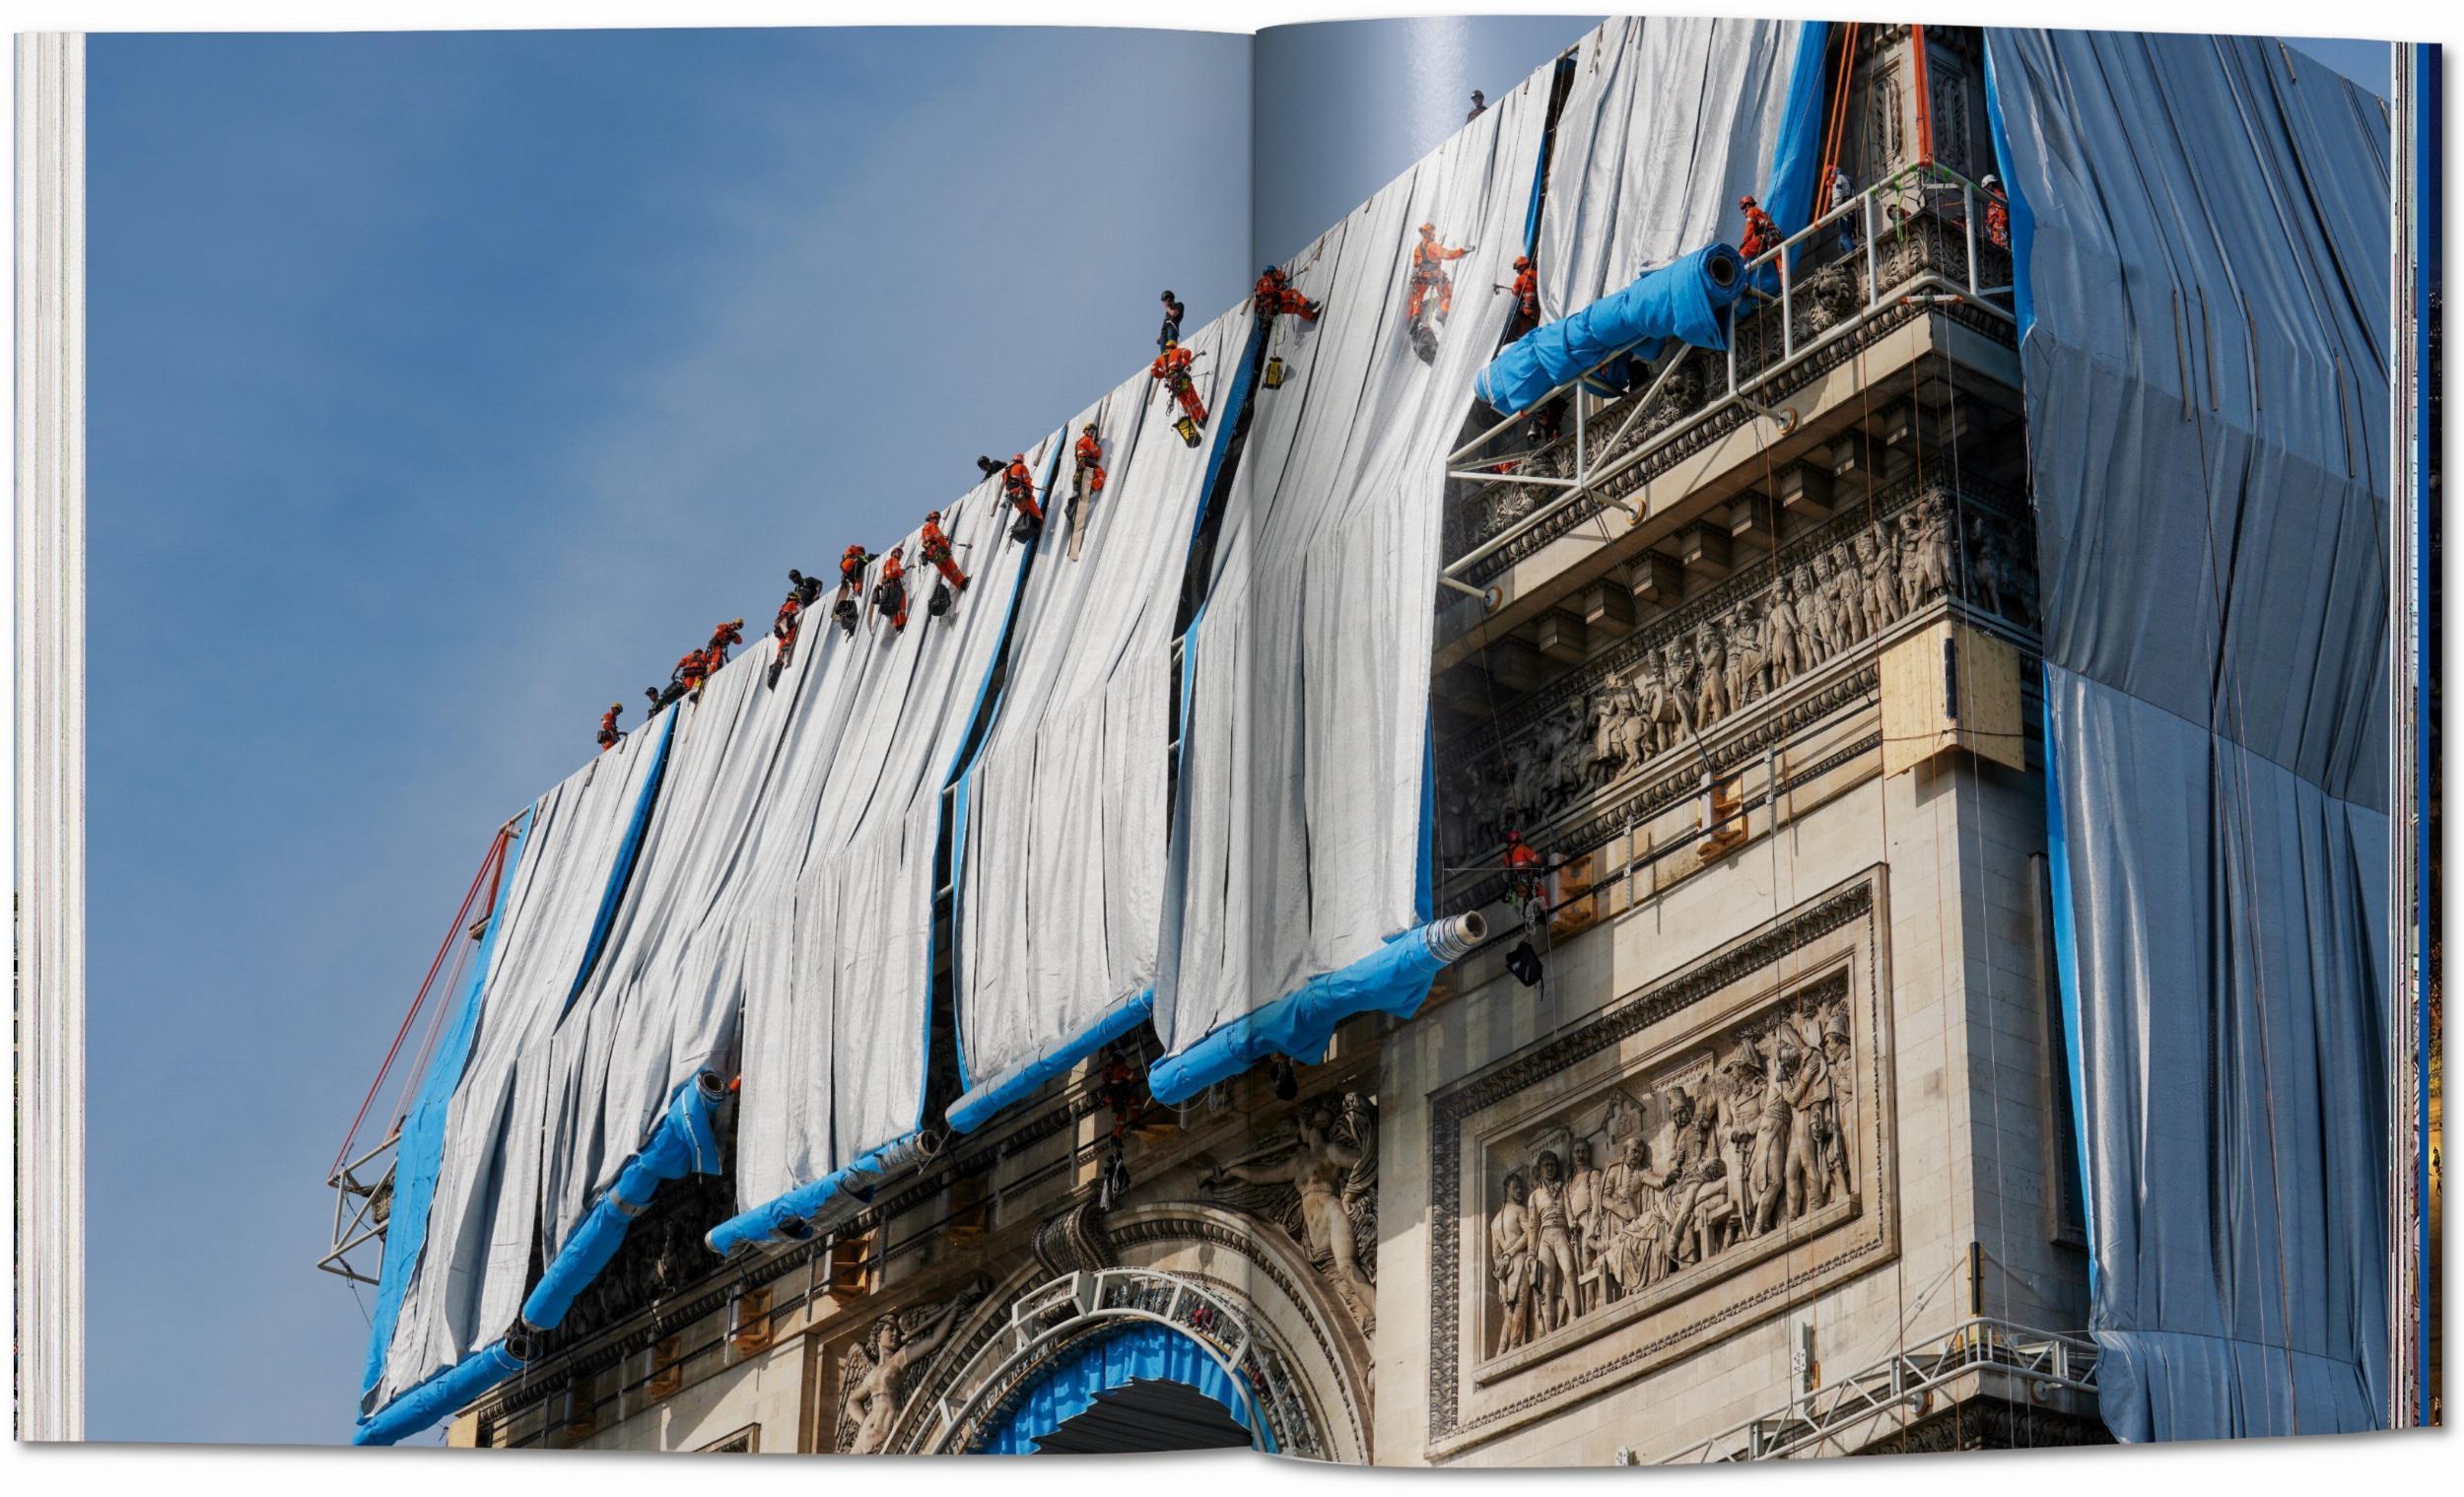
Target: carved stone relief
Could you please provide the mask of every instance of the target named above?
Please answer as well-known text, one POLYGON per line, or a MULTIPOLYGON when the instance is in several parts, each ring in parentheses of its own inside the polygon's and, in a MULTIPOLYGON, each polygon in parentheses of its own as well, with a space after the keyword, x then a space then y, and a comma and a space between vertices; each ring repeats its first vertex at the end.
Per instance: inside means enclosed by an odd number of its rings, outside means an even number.
POLYGON ((1255 1150, 1212 1167, 1201 1186, 1219 1202, 1273 1224, 1300 1245, 1365 1331, 1374 1330, 1377 1225, 1377 1143, 1375 1099, 1356 1092, 1317 1100, 1301 1109, 1289 1125, 1255 1150))
POLYGON ((2018 512, 1955 497, 1940 485, 1909 485, 1782 547, 1779 556, 1645 627, 1571 682, 1550 685, 1498 722, 1440 748, 1438 852, 1449 867, 1482 865, 1510 828, 1528 831, 1571 813, 1608 785, 1694 746, 1698 736, 1888 630, 1910 614, 1948 595, 2024 626, 2033 618, 2032 569, 2019 560, 2032 544, 2018 512))
POLYGON ((1883 870, 1874 867, 1581 1023, 1430 1098, 1429 1457, 1444 1458, 1732 1337, 1746 1327, 1887 1260, 1897 1250, 1895 1140, 1883 870))
POLYGON ((1731 1026, 1694 1049, 1499 1139, 1490 1147, 1494 1209, 1487 1218, 1491 1302, 1486 1317, 1489 1355, 1502 1355, 1779 1235, 1855 1199, 1855 1055, 1845 977, 1835 974, 1731 1026))
POLYGON ((836 1433, 838 1450, 850 1454, 872 1454, 884 1450, 913 1376, 935 1355, 969 1309, 989 1293, 990 1283, 980 1278, 954 1296, 886 1314, 870 1324, 844 1356, 836 1433))

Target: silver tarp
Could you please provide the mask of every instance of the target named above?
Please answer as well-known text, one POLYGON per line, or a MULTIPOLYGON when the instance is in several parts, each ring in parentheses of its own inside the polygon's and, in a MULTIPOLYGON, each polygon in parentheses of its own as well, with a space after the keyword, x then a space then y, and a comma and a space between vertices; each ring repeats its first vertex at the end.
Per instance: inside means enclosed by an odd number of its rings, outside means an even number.
POLYGON ((1019 600, 996 720, 965 778, 965 837, 958 847, 958 1024, 968 1089, 986 1095, 1152 986, 1163 906, 1175 617, 1205 480, 1231 415, 1224 407, 1254 323, 1246 303, 1186 339, 1211 418, 1199 444, 1187 445, 1171 426, 1178 409, 1144 371, 1121 385, 1065 429, 1072 442, 1085 422, 1097 423, 1108 474, 1106 490, 1074 512, 1068 502, 1074 462, 1063 459, 1048 531, 1019 600))
MULTIPOLYGON (((812 752, 817 794, 800 816, 801 855, 746 892, 752 952, 741 979, 745 1033, 736 1165, 738 1204, 748 1209, 826 1176, 922 1123, 931 970, 933 880, 943 793, 976 717, 1013 607, 1024 551, 994 481, 986 481, 945 511, 943 521, 971 582, 946 618, 931 618, 924 609, 937 574, 921 560, 913 533, 904 546, 914 610, 903 635, 875 613, 848 647, 870 652, 869 668, 847 705, 845 729, 826 750, 812 752)), ((1061 435, 1056 434, 1026 452, 1041 483, 1061 435)))
POLYGON ((452 1101, 422 1255, 405 1289, 377 1394, 382 1402, 511 1328, 525 1289, 535 1220, 545 1074, 538 1048, 553 1029, 580 968, 627 830, 654 765, 664 722, 627 736, 537 801, 506 898, 493 961, 481 987, 477 1034, 452 1101))
POLYGON ((1759 192, 1781 130, 1802 23, 1724 18, 1612 18, 1578 44, 1575 77, 1559 117, 1536 257, 1543 320, 1556 320, 1630 283, 1639 273, 1715 242, 1735 239, 1740 195, 1759 192))
POLYGON ((2022 263, 2023 367, 2040 567, 2057 859, 2067 880, 2064 977, 2081 1068, 2103 1414, 2126 1440, 2309 1433, 2378 1427, 2387 1345, 2384 1024, 2388 239, 2386 122, 2375 99, 2264 39, 1991 31, 1992 83, 2022 263))
POLYGON ((1193 675, 1155 1022, 1170 1053, 1369 953, 1417 922, 1428 673, 1445 454, 1460 437, 1473 378, 1494 353, 1513 307, 1489 288, 1510 279, 1529 212, 1549 76, 1543 69, 1288 262, 1302 291, 1326 305, 1314 327, 1283 317, 1275 346, 1291 372, 1282 389, 1261 392, 1225 515, 1206 602, 1188 646, 1193 675), (1432 365, 1416 357, 1403 320, 1410 249, 1424 220, 1444 243, 1476 251, 1448 265, 1456 296, 1432 365))

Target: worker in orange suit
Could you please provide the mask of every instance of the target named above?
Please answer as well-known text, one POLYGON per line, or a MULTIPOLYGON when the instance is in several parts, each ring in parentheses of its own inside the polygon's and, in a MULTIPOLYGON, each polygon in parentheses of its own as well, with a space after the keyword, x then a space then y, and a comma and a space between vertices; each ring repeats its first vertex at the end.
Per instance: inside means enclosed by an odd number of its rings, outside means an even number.
POLYGON ((729 646, 742 643, 742 618, 731 620, 715 625, 709 644, 705 647, 706 670, 714 674, 727 660, 729 646))
POLYGON ((1103 447, 1096 423, 1090 422, 1084 424, 1073 449, 1080 490, 1089 495, 1101 495, 1108 475, 1102 463, 1103 447))
POLYGON ((894 545, 889 553, 881 559, 881 567, 872 596, 873 604, 877 611, 889 617, 893 630, 902 632, 908 619, 909 607, 904 578, 905 570, 901 547, 894 545))
POLYGON ((920 532, 920 551, 924 560, 933 565, 954 590, 964 591, 970 579, 956 564, 950 540, 940 524, 941 511, 935 510, 928 513, 920 532))
POLYGON ((1986 195, 1985 218, 1988 239, 1998 248, 2008 249, 2011 243, 2010 215, 2008 203, 1997 176, 1989 174, 1979 183, 1986 195))
POLYGON ((1774 221, 1757 203, 1754 197, 1749 194, 1741 197, 1739 205, 1745 216, 1745 234, 1739 247, 1740 253, 1747 262, 1777 246, 1782 237, 1774 221))
POLYGON ((616 723, 623 710, 622 703, 611 705, 602 717, 596 739, 599 749, 603 752, 613 747, 621 738, 622 734, 616 723))
POLYGON ((1305 297, 1291 286, 1288 275, 1278 265, 1268 264, 1264 270, 1255 285, 1253 300, 1255 314, 1260 320, 1270 324, 1276 315, 1288 312, 1298 315, 1305 321, 1315 322, 1321 313, 1320 304, 1305 297))
POLYGON ((680 659, 671 678, 674 683, 680 685, 687 694, 697 694, 710 672, 708 661, 702 650, 691 650, 680 659))
POLYGON ((1022 452, 1015 454, 1002 473, 1002 497, 1034 525, 1040 526, 1045 514, 1038 500, 1033 475, 1022 452))
POLYGON ((1423 223, 1419 228, 1419 240, 1411 249, 1406 322, 1417 322, 1429 294, 1433 291, 1437 294, 1436 315, 1441 321, 1451 314, 1452 278, 1444 269, 1446 262, 1459 259, 1472 252, 1474 246, 1451 247, 1439 242, 1434 223, 1423 223))
POLYGON ((1517 319, 1513 330, 1518 332, 1537 325, 1540 317, 1536 270, 1530 255, 1519 255, 1513 262, 1515 277, 1508 289, 1516 300, 1517 319))
POLYGON ((1543 907, 1543 859, 1521 836, 1519 831, 1508 831, 1504 857, 1509 899, 1527 923, 1532 923, 1543 907))
POLYGON ((1206 412, 1191 374, 1196 356, 1176 343, 1170 343, 1150 366, 1150 376, 1165 385, 1190 421, 1202 426, 1206 419, 1206 412))

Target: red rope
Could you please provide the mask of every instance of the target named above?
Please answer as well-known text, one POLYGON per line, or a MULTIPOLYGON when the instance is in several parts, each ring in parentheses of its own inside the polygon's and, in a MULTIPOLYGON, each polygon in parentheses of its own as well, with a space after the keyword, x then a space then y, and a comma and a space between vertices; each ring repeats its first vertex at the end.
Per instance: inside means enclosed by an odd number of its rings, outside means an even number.
POLYGON ((1922 165, 1930 167, 1934 162, 1928 63, 1924 26, 1911 25, 1917 99, 1919 159, 1922 165))
POLYGON ((500 827, 434 959, 411 1006, 407 1012, 335 1157, 329 1176, 338 1175, 356 1140, 357 1133, 426 1000, 438 974, 452 951, 455 940, 465 930, 470 910, 493 867, 501 878, 502 858, 508 828, 500 827))
POLYGON ((1816 206, 1809 221, 1816 220, 1837 205, 1831 201, 1831 185, 1833 173, 1841 159, 1844 131, 1859 23, 1846 23, 1844 27, 1840 56, 1824 138, 1822 169, 1818 174, 1816 206))

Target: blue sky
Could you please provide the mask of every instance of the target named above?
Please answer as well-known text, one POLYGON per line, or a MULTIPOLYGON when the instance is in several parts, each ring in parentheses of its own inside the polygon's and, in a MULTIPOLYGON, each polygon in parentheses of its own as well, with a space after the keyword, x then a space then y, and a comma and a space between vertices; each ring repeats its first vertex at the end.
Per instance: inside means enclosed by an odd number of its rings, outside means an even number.
MULTIPOLYGON (((582 761, 607 702, 629 706, 720 617, 766 622, 791 565, 824 570, 848 540, 884 541, 974 481, 973 455, 1030 443, 1147 358, 1162 286, 1209 318, 1248 288, 1249 75, 1245 40, 1184 34, 942 31, 96 37, 90 49, 91 788, 90 1432, 103 1440, 334 1441, 348 1436, 366 1328, 350 1290, 310 1268, 330 1220, 322 1174, 495 824, 582 761), (165 1375, 163 1327, 177 1327, 179 1373, 165 1375)), ((1396 111, 1291 158, 1281 172, 1314 233, 1460 123, 1464 92, 1511 85, 1584 27, 1473 22, 1449 54, 1484 59, 1475 79, 1432 77, 1436 107, 1396 111)))
POLYGON ((90 1431, 99 1439, 335 1441, 348 1435, 366 1329, 349 1290, 310 1268, 328 1220, 320 1177, 495 824, 585 758, 604 706, 639 694, 724 616, 766 625, 790 565, 824 571, 848 540, 886 541, 977 479, 971 457, 1031 442, 1150 356, 1158 289, 1170 284, 1205 318, 1247 290, 1247 46, 1226 36, 939 31, 96 38, 90 53, 91 120, 91 1348, 90 1431))
MULTIPOLYGON (((95 37, 90 50, 90 1433, 101 1440, 336 1441, 348 1434, 366 1328, 350 1291, 310 1269, 329 1221, 321 1175, 494 825, 582 760, 606 703, 628 704, 720 617, 766 622, 790 565, 823 570, 847 540, 883 541, 973 481, 972 456, 1032 442, 1148 356, 1158 288, 1173 285, 1202 321, 1248 286, 1251 72, 1243 39, 1183 34, 939 31, 95 37)), ((1281 252, 1330 223, 1460 124, 1470 88, 1501 94, 1590 25, 1572 18, 1322 27, 1268 43, 1266 66, 1309 89, 1276 91, 1262 121, 1258 238, 1281 252)), ((2383 51, 2328 61, 2383 80, 2383 51)))

